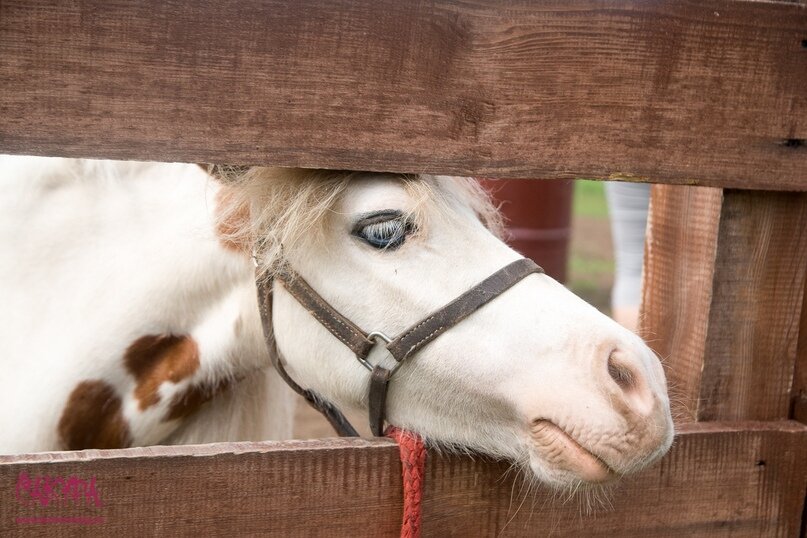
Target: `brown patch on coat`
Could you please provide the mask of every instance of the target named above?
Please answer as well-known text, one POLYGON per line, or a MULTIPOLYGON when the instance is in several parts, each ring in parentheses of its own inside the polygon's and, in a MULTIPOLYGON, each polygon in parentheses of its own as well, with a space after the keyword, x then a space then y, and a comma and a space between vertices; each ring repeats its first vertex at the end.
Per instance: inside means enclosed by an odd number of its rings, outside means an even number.
POLYGON ((91 380, 80 382, 71 393, 60 419, 57 429, 62 446, 68 450, 97 449, 112 449, 128 447, 132 443, 127 423, 123 416, 121 399, 112 385, 100 380, 91 380))
POLYGON ((236 197, 233 188, 223 184, 216 194, 216 208, 215 212, 216 230, 221 245, 226 249, 241 253, 250 254, 251 245, 237 234, 248 225, 249 217, 249 207, 244 203, 239 203, 236 197))
POLYGON ((134 392, 139 404, 139 409, 144 410, 160 402, 160 397, 158 391, 161 384, 167 381, 177 383, 193 375, 198 369, 200 364, 198 347, 195 341, 188 335, 148 335, 140 338, 130 345, 124 356, 124 362, 127 369, 136 379, 137 385, 134 392))
POLYGON ((233 382, 229 379, 221 379, 213 382, 190 386, 187 390, 182 393, 175 395, 170 405, 168 412, 163 421, 169 421, 184 418, 196 412, 203 404, 231 387, 233 382))

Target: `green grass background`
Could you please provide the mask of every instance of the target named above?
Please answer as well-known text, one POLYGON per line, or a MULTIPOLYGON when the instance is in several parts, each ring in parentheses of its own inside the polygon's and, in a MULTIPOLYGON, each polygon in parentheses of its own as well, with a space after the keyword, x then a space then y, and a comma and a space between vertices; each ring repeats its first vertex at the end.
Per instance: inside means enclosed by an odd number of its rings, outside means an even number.
POLYGON ((608 211, 603 182, 588 180, 579 180, 575 182, 573 201, 573 233, 570 248, 567 286, 575 293, 606 313, 610 313, 610 291, 613 279, 614 266, 612 249, 610 241, 610 224, 608 220, 608 211))
POLYGON ((582 179, 575 182, 573 202, 573 215, 593 218, 607 219, 608 213, 604 189, 604 183, 600 181, 586 180, 582 179))

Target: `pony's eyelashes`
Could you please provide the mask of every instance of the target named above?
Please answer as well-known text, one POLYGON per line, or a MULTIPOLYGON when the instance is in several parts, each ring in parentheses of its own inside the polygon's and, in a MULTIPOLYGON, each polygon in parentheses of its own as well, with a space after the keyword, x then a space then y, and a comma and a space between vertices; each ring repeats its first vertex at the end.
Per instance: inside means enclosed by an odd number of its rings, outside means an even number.
POLYGON ((352 234, 373 248, 381 250, 395 250, 403 245, 407 237, 416 230, 415 224, 400 211, 389 209, 379 211, 361 215, 353 228, 352 234))

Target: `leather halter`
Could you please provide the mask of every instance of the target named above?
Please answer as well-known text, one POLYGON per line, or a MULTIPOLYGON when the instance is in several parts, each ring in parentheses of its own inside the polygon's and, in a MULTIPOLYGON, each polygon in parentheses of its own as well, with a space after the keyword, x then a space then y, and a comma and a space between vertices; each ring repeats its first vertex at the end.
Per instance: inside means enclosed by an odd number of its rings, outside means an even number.
MULTIPOLYGON (((383 432, 387 388, 391 377, 405 360, 412 356, 443 333, 510 288, 530 274, 543 273, 543 269, 530 259, 522 258, 500 269, 446 305, 416 323, 392 339, 381 332, 365 332, 331 306, 300 275, 288 268, 275 278, 283 283, 287 291, 318 321, 355 354, 360 363, 371 372, 369 387, 369 417, 370 427, 374 435, 381 436, 383 432), (373 365, 367 360, 373 348, 382 344, 395 361, 394 365, 388 369, 379 364, 373 365)), ((300 394, 315 408, 320 411, 341 436, 358 436, 357 432, 337 408, 309 389, 304 389, 291 378, 283 366, 283 360, 276 345, 272 321, 272 290, 275 283, 270 279, 257 279, 259 306, 265 340, 275 367, 280 375, 293 390, 300 394)))

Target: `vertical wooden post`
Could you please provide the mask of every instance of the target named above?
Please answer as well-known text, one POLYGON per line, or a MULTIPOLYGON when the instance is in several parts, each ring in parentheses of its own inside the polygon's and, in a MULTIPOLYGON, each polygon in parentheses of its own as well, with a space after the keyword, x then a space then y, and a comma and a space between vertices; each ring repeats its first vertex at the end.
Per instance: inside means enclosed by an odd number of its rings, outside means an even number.
POLYGON ((807 264, 807 193, 723 190, 711 188, 666 186, 654 186, 649 220, 642 315, 642 333, 662 358, 667 370, 676 418, 680 421, 727 420, 773 420, 789 418, 807 264))
POLYGON ((790 418, 801 422, 807 425, 807 286, 806 284, 804 299, 802 306, 801 318, 799 332, 796 362, 794 372, 791 394, 791 401, 790 418))

